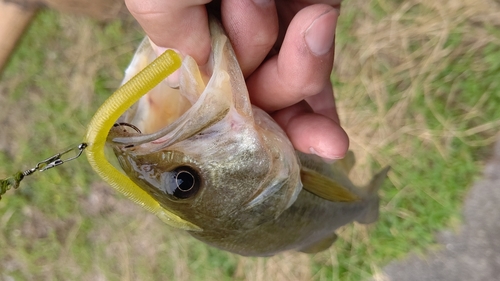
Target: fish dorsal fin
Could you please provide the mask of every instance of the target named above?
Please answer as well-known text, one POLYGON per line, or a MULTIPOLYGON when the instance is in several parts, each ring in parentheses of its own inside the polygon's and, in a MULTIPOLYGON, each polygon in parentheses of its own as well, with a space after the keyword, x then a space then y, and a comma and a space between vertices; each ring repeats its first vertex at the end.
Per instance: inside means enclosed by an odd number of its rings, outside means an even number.
POLYGON ((377 193, 386 177, 390 167, 388 166, 383 169, 375 175, 365 189, 368 195, 372 198, 367 206, 365 211, 362 215, 355 219, 358 222, 362 224, 368 224, 376 222, 378 218, 379 214, 379 198, 377 193))
POLYGON ((302 182, 304 189, 326 200, 334 202, 354 202, 360 200, 358 196, 347 189, 335 181, 311 169, 306 168, 302 166, 300 173, 302 182))
POLYGON ((353 152, 352 151, 348 151, 345 156, 345 157, 341 159, 336 161, 335 164, 336 165, 343 170, 344 170, 346 175, 348 175, 352 169, 355 164, 355 156, 353 152))
POLYGON ((366 189, 369 194, 372 194, 377 193, 387 176, 387 175, 390 170, 390 166, 387 166, 375 175, 367 186, 367 188, 366 189))

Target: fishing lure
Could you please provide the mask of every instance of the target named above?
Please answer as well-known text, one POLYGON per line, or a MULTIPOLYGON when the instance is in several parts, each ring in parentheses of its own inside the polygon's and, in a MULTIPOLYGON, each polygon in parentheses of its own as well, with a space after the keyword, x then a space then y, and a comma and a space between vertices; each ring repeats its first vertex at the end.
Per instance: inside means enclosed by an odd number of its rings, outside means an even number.
POLYGON ((38 171, 42 172, 73 160, 81 156, 84 150, 85 150, 89 162, 94 170, 105 180, 112 186, 123 193, 126 197, 135 202, 146 202, 147 209, 165 220, 176 220, 175 216, 162 215, 162 210, 152 202, 148 201, 149 196, 144 193, 136 192, 137 188, 133 182, 111 165, 104 155, 104 148, 107 136, 110 130, 121 115, 141 97, 180 67, 181 63, 181 59, 175 51, 171 50, 167 50, 133 78, 126 83, 115 92, 102 104, 93 117, 87 128, 86 136, 81 144, 58 153, 40 162, 34 167, 23 172, 19 171, 9 177, 4 179, 0 179, 0 199, 9 190, 19 188, 21 181, 26 177, 38 171))

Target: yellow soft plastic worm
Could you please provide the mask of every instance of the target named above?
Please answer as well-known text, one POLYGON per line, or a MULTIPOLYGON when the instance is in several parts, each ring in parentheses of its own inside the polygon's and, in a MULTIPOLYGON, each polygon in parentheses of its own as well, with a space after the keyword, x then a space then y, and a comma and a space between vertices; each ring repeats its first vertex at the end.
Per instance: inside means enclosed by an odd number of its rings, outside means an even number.
POLYGON ((147 193, 139 187, 125 175, 118 170, 106 159, 104 151, 105 143, 109 132, 120 116, 144 95, 181 66, 181 58, 172 50, 168 50, 160 56, 110 96, 96 112, 87 128, 85 142, 88 146, 86 150, 86 154, 89 162, 92 167, 107 183, 130 199, 156 215, 166 223, 176 228, 194 231, 200 231, 201 229, 195 225, 181 218, 163 207, 147 193))

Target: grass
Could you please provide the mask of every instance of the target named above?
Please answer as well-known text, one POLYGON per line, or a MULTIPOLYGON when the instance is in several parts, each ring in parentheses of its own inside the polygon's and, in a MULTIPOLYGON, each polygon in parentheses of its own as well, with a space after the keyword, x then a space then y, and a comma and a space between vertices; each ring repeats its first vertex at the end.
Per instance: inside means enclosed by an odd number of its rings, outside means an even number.
MULTIPOLYGON (((499 3, 492 1, 449 0, 445 1, 348 0, 344 3, 337 41, 336 62, 333 79, 340 114, 358 161, 352 176, 356 182, 366 182, 372 173, 384 165, 391 165, 393 169, 381 192, 381 219, 373 226, 350 225, 340 231, 340 238, 332 249, 316 255, 286 253, 270 258, 244 258, 208 247, 181 232, 168 228, 151 215, 117 195, 96 176, 82 158, 54 170, 28 177, 18 191, 8 193, 0 203, 0 280, 362 280, 374 275, 380 277, 381 267, 389 261, 402 258, 410 252, 422 254, 436 248, 434 234, 444 228, 457 228, 460 224, 460 208, 469 187, 478 177, 500 126, 500 62, 499 3)), ((119 85, 123 71, 143 35, 130 19, 102 25, 86 19, 46 11, 38 15, 0 80, 0 175, 7 175, 19 169, 25 169, 72 144, 80 143, 86 125, 99 105, 119 85)))

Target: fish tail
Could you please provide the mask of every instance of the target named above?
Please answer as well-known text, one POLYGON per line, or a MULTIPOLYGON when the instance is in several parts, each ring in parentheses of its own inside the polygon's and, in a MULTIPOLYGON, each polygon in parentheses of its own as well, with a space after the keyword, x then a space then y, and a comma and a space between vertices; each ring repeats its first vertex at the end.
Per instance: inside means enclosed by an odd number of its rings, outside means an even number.
POLYGON ((368 197, 369 202, 367 207, 364 213, 359 216, 356 221, 362 224, 368 224, 373 223, 378 220, 379 214, 379 204, 380 198, 379 200, 378 192, 384 181, 390 168, 391 167, 387 166, 374 176, 370 182, 367 186, 365 190, 366 190, 369 196, 368 197))

